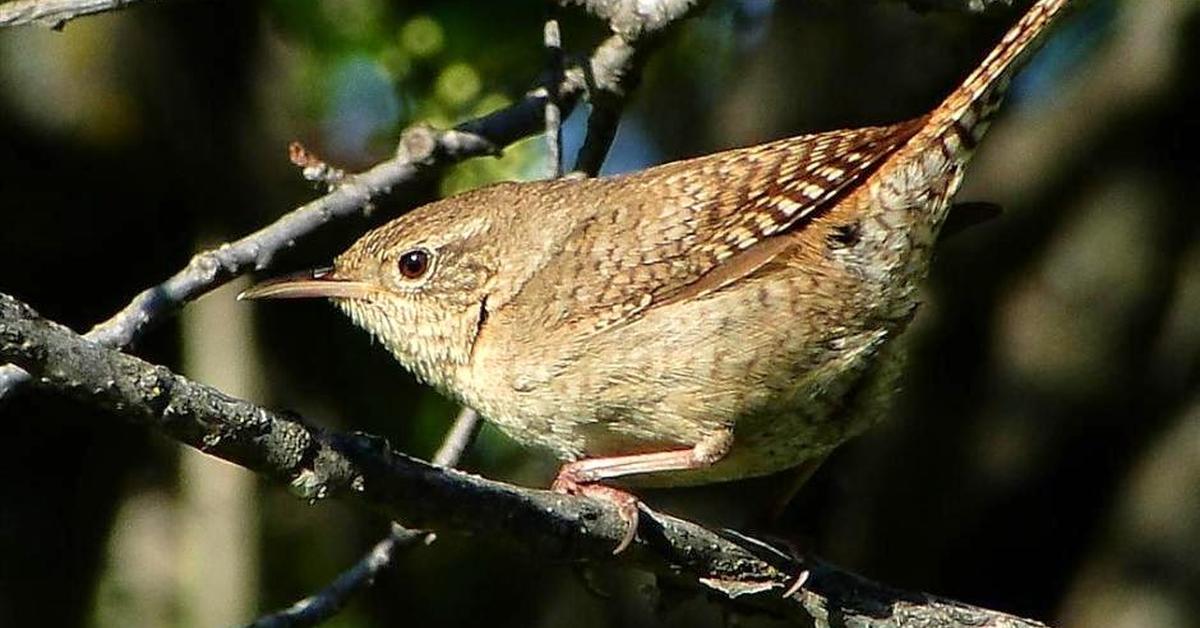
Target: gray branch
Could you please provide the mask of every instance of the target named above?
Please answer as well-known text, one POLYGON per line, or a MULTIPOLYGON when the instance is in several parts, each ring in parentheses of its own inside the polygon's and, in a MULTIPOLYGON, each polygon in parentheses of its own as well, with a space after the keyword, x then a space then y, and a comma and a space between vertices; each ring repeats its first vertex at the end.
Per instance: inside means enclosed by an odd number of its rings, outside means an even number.
MULTIPOLYGON (((555 0, 561 7, 578 6, 593 16, 609 23, 614 32, 632 41, 663 30, 678 20, 679 16, 708 0, 555 0)), ((1012 0, 897 0, 919 9, 935 9, 978 12, 998 4, 1010 5, 1012 0)))
POLYGON ((609 505, 589 499, 518 487, 431 465, 392 450, 382 438, 334 433, 307 423, 301 417, 275 412, 229 396, 156 365, 87 341, 61 325, 40 318, 29 306, 0 293, 0 357, 33 372, 38 387, 108 409, 126 419, 156 429, 181 442, 289 485, 298 497, 311 501, 334 497, 359 501, 392 519, 443 532, 482 536, 520 546, 551 560, 612 561, 646 569, 675 584, 703 592, 735 610, 765 612, 806 623, 865 626, 958 626, 1037 627, 1040 623, 919 593, 900 592, 808 557, 796 559, 734 533, 716 531, 660 513, 646 513, 635 544, 615 557, 611 552, 622 536, 624 523, 609 505), (786 597, 782 596, 803 572, 810 574, 803 587, 786 597))
POLYGON ((561 76, 565 59, 562 43, 560 26, 557 17, 555 7, 550 6, 550 13, 543 26, 543 44, 546 49, 549 73, 547 89, 548 100, 544 109, 545 135, 549 176, 558 179, 563 173, 561 150, 562 136, 562 113, 558 103, 559 99, 556 86, 561 84, 561 76))
POLYGON ((591 108, 584 140, 577 155, 574 170, 592 176, 598 174, 611 147, 629 94, 639 81, 645 58, 639 49, 619 34, 614 34, 602 43, 598 50, 597 58, 603 60, 606 64, 590 66, 588 76, 591 108), (620 68, 615 73, 604 68, 620 68))
POLYGON ((700 9, 709 0, 658 0, 654 2, 631 0, 557 0, 561 6, 581 5, 593 15, 608 22, 613 34, 600 45, 587 68, 591 111, 584 140, 576 159, 575 170, 593 176, 597 175, 611 147, 628 97, 638 84, 650 53, 668 32, 680 23, 682 19, 700 9))
POLYGON ((432 458, 432 463, 436 466, 451 468, 457 466, 468 448, 477 436, 482 426, 481 419, 475 410, 464 406, 460 410, 450 429, 445 436, 441 445, 432 458))
POLYGON ((593 16, 608 23, 613 32, 621 36, 627 41, 634 42, 660 33, 669 28, 683 16, 693 11, 709 0, 555 0, 558 5, 566 7, 575 6, 581 7, 593 16))
MULTIPOLYGON (((435 535, 427 531, 412 530, 394 522, 387 536, 375 544, 367 554, 322 589, 282 610, 259 618, 250 624, 250 628, 299 628, 318 625, 338 613, 354 594, 372 585, 380 573, 394 564, 403 550, 422 544, 428 545, 435 540, 435 535)), ((473 409, 462 408, 432 460, 433 465, 450 468, 456 466, 481 427, 480 417, 473 409)))
POLYGON ((369 552, 350 568, 340 574, 329 584, 316 593, 296 602, 287 608, 260 618, 249 624, 249 628, 298 628, 318 625, 338 613, 355 593, 371 585, 380 573, 394 563, 404 550, 423 544, 430 544, 436 536, 430 532, 408 529, 393 523, 391 533, 375 544, 369 552))
MULTIPOLYGON (((326 195, 295 210, 248 236, 195 255, 186 267, 162 283, 144 290, 117 314, 90 330, 85 338, 110 347, 125 348, 145 332, 188 302, 245 272, 268 268, 274 255, 330 221, 355 214, 370 206, 370 199, 415 180, 430 171, 470 157, 497 153, 505 146, 544 129, 549 91, 541 88, 514 105, 441 132, 421 125, 405 131, 395 156, 365 172, 345 177, 326 195)), ((592 90, 593 111, 575 168, 591 174, 597 173, 611 145, 627 93, 636 83, 647 52, 659 35, 696 10, 706 0, 659 0, 653 4, 635 0, 556 0, 562 6, 578 5, 608 22, 614 33, 597 48, 583 69, 577 68, 564 72, 555 99, 559 116, 568 115, 589 84, 592 90)), ((13 0, 0 4, 0 27, 35 22, 48 23, 57 28, 75 17, 119 9, 140 0, 13 0)), ((13 365, 0 366, 0 403, 28 379, 28 375, 13 365)))
POLYGON ((69 21, 79 17, 117 10, 142 0, 13 0, 0 5, 0 27, 30 24, 41 24, 60 31, 69 21))
POLYGON ((906 0, 907 4, 918 10, 950 10, 974 12, 981 12, 997 5, 1010 5, 1013 0, 906 0))
MULTIPOLYGON (((0 4, 0 27, 40 24, 59 30, 68 22, 80 17, 118 10, 146 0, 11 0, 0 4)), ((611 23, 616 32, 634 37, 643 30, 653 30, 670 21, 672 15, 684 5, 694 4, 695 0, 660 0, 649 4, 635 0, 557 0, 561 5, 579 5, 594 15, 611 23)), ((905 0, 909 5, 924 9, 932 8, 975 11, 979 11, 998 3, 1008 4, 1010 0, 905 0)))
MULTIPOLYGON (((372 199, 397 187, 412 183, 435 170, 471 157, 498 154, 502 148, 544 129, 545 89, 539 89, 513 105, 447 130, 439 130, 420 125, 409 128, 403 133, 395 156, 364 172, 343 177, 328 194, 286 214, 274 222, 240 239, 198 254, 182 269, 162 283, 144 290, 119 312, 87 333, 87 340, 111 347, 124 348, 186 303, 244 273, 269 267, 275 255, 330 221, 355 215, 367 208, 372 199)), ((559 89, 558 104, 564 113, 569 113, 585 89, 582 70, 575 68, 564 72, 559 89)), ((0 366, 0 402, 28 379, 28 375, 15 366, 0 366)), ((591 64, 605 66, 610 60, 598 57, 591 64)))
MULTIPOLYGON (((519 131, 509 128, 506 132, 485 134, 493 130, 485 123, 476 123, 476 128, 438 131, 425 127, 414 127, 405 132, 396 155, 365 172, 348 177, 330 193, 285 215, 273 223, 240 239, 195 255, 187 266, 163 282, 140 293, 122 310, 87 333, 84 338, 106 346, 123 348, 185 303, 223 284, 242 273, 267 268, 277 253, 294 245, 295 241, 331 221, 358 213, 375 197, 399 185, 413 181, 432 167, 478 155, 494 153, 498 144, 488 135, 510 136, 519 131)), ((0 400, 28 378, 26 374, 11 366, 0 368, 0 400)), ((536 109, 526 101, 514 108, 536 109)))
MULTIPOLYGON (((195 255, 186 267, 162 283, 144 290, 119 312, 84 335, 89 340, 109 347, 126 348, 146 331, 190 301, 248 271, 268 268, 275 255, 332 220, 354 215, 369 207, 372 199, 395 188, 413 182, 439 168, 473 157, 500 153, 502 148, 545 129, 547 104, 551 102, 558 117, 569 115, 589 85, 589 76, 612 89, 612 85, 622 85, 620 77, 635 73, 643 40, 622 40, 614 50, 614 37, 600 45, 585 63, 586 68, 562 69, 556 94, 545 88, 535 90, 516 104, 443 131, 420 125, 409 128, 402 135, 395 155, 363 173, 339 177, 328 194, 292 211, 267 226, 241 239, 195 255)), ((643 30, 647 37, 690 15, 699 3, 692 0, 678 4, 669 14, 656 15, 643 30)), ((15 366, 0 366, 0 403, 28 379, 28 375, 15 366)), ((583 148, 602 162, 612 138, 601 146, 590 140, 583 148)), ((15 11, 28 2, 0 3, 0 17, 11 8, 15 11)), ((86 5, 59 0, 35 6, 55 7, 86 5)), ((126 2, 116 2, 111 8, 123 7, 126 2)), ((292 149, 293 162, 299 157, 292 149)), ((633 19, 622 14, 621 20, 633 19)))

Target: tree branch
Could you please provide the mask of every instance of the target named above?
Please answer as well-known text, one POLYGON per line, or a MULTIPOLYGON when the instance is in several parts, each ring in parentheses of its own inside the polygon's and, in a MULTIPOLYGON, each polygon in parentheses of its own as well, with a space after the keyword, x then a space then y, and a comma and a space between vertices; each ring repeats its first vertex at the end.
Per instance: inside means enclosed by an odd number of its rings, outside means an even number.
POLYGON ((576 159, 575 170, 593 176, 597 175, 612 145, 628 96, 640 81, 642 72, 650 53, 668 32, 686 16, 701 8, 709 0, 659 0, 653 4, 634 0, 556 0, 562 6, 579 5, 595 16, 608 22, 613 34, 599 46, 588 67, 589 100, 591 107, 585 138, 576 159))
MULTIPOLYGON (((251 624, 251 628, 298 628, 317 625, 330 618, 342 609, 352 595, 373 584, 378 575, 395 563, 402 550, 421 544, 429 545, 437 536, 427 531, 412 530, 393 522, 389 534, 373 546, 370 551, 351 567, 340 574, 328 586, 282 610, 259 618, 251 624)), ((463 406, 432 461, 434 465, 450 468, 456 466, 480 429, 480 418, 474 410, 463 406)))
MULTIPOLYGON (((472 157, 496 153, 511 143, 545 129, 547 103, 551 95, 541 88, 514 105, 443 131, 417 125, 403 132, 396 155, 361 174, 344 176, 328 194, 284 215, 273 223, 238 240, 195 255, 186 267, 165 281, 140 293, 125 308, 87 333, 86 339, 111 347, 124 348, 186 303, 243 273, 268 268, 274 255, 332 220, 356 214, 369 206, 372 198, 413 181, 435 169, 472 157)), ((588 60, 585 72, 577 68, 564 72, 555 100, 562 116, 568 115, 589 83, 593 90, 593 111, 575 169, 597 174, 615 135, 625 97, 638 79, 647 52, 661 34, 700 7, 706 0, 660 0, 652 5, 634 0, 554 0, 563 6, 578 5, 609 23, 615 34, 603 42, 588 60)), ((0 27, 34 22, 51 23, 56 29, 75 17, 123 8, 140 0, 14 0, 0 4, 0 27)), ((0 404, 28 379, 28 374, 13 366, 0 366, 0 404)))
MULTIPOLYGON (((111 347, 125 348, 149 329, 190 301, 243 273, 268 268, 275 254, 334 219, 355 215, 370 205, 371 199, 416 180, 434 170, 471 157, 500 153, 501 148, 545 129, 547 103, 553 99, 561 117, 569 114, 588 85, 583 68, 564 69, 555 95, 545 88, 535 90, 513 105, 444 131, 417 124, 403 132, 395 156, 360 174, 342 176, 328 194, 284 215, 273 223, 238 240, 195 255, 186 267, 165 281, 142 292, 122 310, 84 335, 88 340, 111 347)), ((600 45, 587 62, 587 75, 619 77, 631 73, 639 45, 625 43, 620 51, 613 51, 610 40, 600 45)), ((668 13, 648 16, 644 33, 654 34, 692 13, 699 3, 695 0, 680 3, 673 0, 668 4, 681 5, 668 13)), ((27 374, 14 366, 0 366, 0 403, 29 378, 27 374)), ((632 24, 633 16, 622 15, 620 24, 632 24)), ((0 16, 14 3, 0 4, 0 16)), ((75 6, 65 0, 61 4, 75 6)))
MULTIPOLYGON (((42 24, 59 31, 71 20, 85 16, 119 10, 146 0, 11 0, 0 4, 0 28, 30 24, 42 24)), ((644 29, 654 29, 670 19, 670 15, 682 5, 691 4, 696 0, 659 0, 646 11, 645 3, 632 0, 556 0, 563 5, 580 5, 594 15, 603 19, 620 28, 620 32, 635 33, 644 29)), ((932 8, 977 11, 998 3, 1007 3, 1011 0, 904 0, 911 6, 924 9, 932 8)))
POLYGON ((709 0, 654 0, 650 3, 643 0, 553 0, 563 7, 579 6, 593 16, 608 23, 613 32, 623 37, 626 41, 635 42, 660 34, 709 0))
POLYGON ((391 533, 380 541, 361 559, 350 568, 340 574, 326 587, 282 610, 259 618, 250 624, 248 628, 298 628, 317 625, 330 618, 340 611, 349 600, 352 595, 372 584, 379 573, 393 564, 403 550, 422 544, 428 545, 437 537, 431 532, 408 529, 393 523, 391 533))
POLYGON ((597 176, 612 145, 628 95, 640 80, 641 71, 645 57, 637 53, 637 49, 620 35, 612 35, 598 47, 598 53, 614 67, 619 67, 623 70, 619 73, 605 72, 601 66, 593 66, 589 68, 590 113, 585 136, 576 158, 574 170, 592 176, 597 176))
POLYGON ((160 431, 188 445, 288 484, 299 497, 312 501, 330 497, 353 498, 394 519, 441 531, 482 535, 519 545, 546 558, 618 562, 650 570, 673 583, 707 593, 731 608, 762 611, 807 622, 814 616, 823 622, 875 626, 1042 626, 1032 621, 923 594, 901 592, 838 569, 813 558, 799 560, 732 533, 721 533, 661 513, 647 513, 635 544, 617 557, 610 553, 623 534, 624 523, 610 506, 594 500, 513 486, 430 465, 394 451, 381 438, 334 433, 238 399, 137 358, 89 342, 62 326, 40 318, 30 307, 9 296, 0 294, 0 356, 35 373, 39 387, 83 400, 160 431), (786 598, 781 595, 804 570, 811 574, 803 588, 786 598))
MULTIPOLYGON (((225 283, 243 272, 268 268, 277 253, 294 245, 295 241, 332 220, 356 214, 375 197, 399 185, 411 182, 433 167, 475 156, 496 153, 497 142, 526 130, 533 133, 537 126, 520 127, 520 113, 532 114, 541 106, 537 103, 526 102, 455 130, 438 131, 422 126, 410 128, 404 133, 395 156, 362 173, 346 177, 332 192, 285 215, 273 223, 238 240, 198 254, 182 269, 162 283, 144 290, 119 312, 87 333, 85 339, 110 347, 125 348, 148 329, 179 309, 183 304, 225 283), (493 119, 504 124, 490 125, 493 119)), ((29 377, 10 366, 0 370, 0 400, 14 388, 29 377)), ((529 123, 537 119, 530 115, 529 123)))
POLYGON ((565 60, 561 37, 561 31, 554 4, 548 7, 548 14, 543 27, 543 44, 546 50, 549 74, 547 89, 547 102, 544 110, 545 130, 549 176, 558 179, 563 173, 561 150, 562 137, 561 132, 562 112, 559 106, 557 88, 560 84, 565 60))
MULTIPOLYGON (((609 23, 615 32, 631 39, 668 27, 680 12, 690 10, 691 6, 707 0, 632 0, 555 0, 560 6, 579 6, 595 17, 609 23)), ((1013 0, 896 0, 922 10, 933 9, 978 12, 999 4, 1009 5, 1013 0)))
POLYGON ((477 412, 470 408, 464 406, 460 410, 451 427, 444 438, 442 444, 432 458, 432 465, 450 468, 456 467, 467 450, 478 434, 481 427, 481 420, 477 412))
MULTIPOLYGON (((496 154, 504 147, 543 130, 546 90, 540 88, 511 106, 461 124, 450 130, 437 130, 420 124, 404 131, 394 156, 362 173, 343 177, 328 194, 286 214, 271 224, 238 240, 198 254, 181 270, 163 282, 145 290, 114 316, 95 327, 85 335, 88 340, 111 347, 124 348, 186 303, 246 272, 268 268, 275 255, 330 221, 358 214, 376 197, 403 185, 409 184, 437 169, 471 157, 496 154)), ((585 88, 583 72, 575 68, 564 72, 558 93, 559 105, 565 114, 570 112, 585 88)), ((27 374, 13 366, 0 366, 0 403, 29 378, 27 374)), ((600 56, 590 64, 604 67, 615 60, 600 56)))
POLYGON ((47 26, 55 30, 61 30, 67 22, 79 17, 112 11, 124 8, 142 0, 14 0, 0 4, 0 27, 13 26, 37 23, 47 26))
POLYGON ((1009 6, 1012 0, 906 0, 907 4, 918 10, 931 10, 981 12, 999 4, 1009 6))

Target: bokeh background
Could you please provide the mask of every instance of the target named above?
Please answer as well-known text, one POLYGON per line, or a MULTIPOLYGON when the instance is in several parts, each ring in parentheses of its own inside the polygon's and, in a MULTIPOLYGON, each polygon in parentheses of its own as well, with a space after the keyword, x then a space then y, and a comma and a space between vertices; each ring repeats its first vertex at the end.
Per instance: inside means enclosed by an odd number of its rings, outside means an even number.
MULTIPOLYGON (((945 242, 909 341, 913 358, 892 420, 835 454, 795 501, 774 533, 868 577, 1070 626, 1200 626, 1200 125, 1200 4, 1190 0, 1092 0, 1075 13, 1016 83, 1008 106, 978 155, 960 198, 1001 203, 1004 216, 945 242)), ((296 138, 335 165, 357 170, 387 156, 401 128, 418 120, 447 125, 519 99, 542 70, 541 2, 330 0, 196 0, 150 4, 70 23, 62 33, 38 27, 0 30, 0 289, 83 331, 186 263, 194 251, 245 233, 319 194, 286 160, 286 144, 296 138)), ((81 404, 27 390, 0 410, 0 626, 215 626, 240 624, 311 592, 358 558, 389 526, 379 517, 339 503, 303 504, 281 488, 81 404)), ((656 54, 625 118, 606 170, 612 172, 810 131, 895 121, 925 112, 970 69, 1018 13, 1010 7, 979 14, 925 12, 894 0, 716 0, 656 54)), ((237 395, 298 412, 325 425, 380 434, 403 451, 428 457, 457 409, 413 380, 331 308, 321 303, 236 304, 238 284, 206 296, 144 339, 134 351, 237 395)), ((656 591, 644 575, 548 563, 490 539, 444 535, 433 545, 412 550, 329 626, 722 626, 726 617, 709 602, 656 591)), ((502 159, 477 159, 381 201, 372 216, 331 226, 280 257, 276 271, 321 265, 371 225, 439 195, 496 180, 545 176, 543 144, 534 139, 510 148, 502 159)), ((556 465, 486 428, 464 466, 492 477, 544 486, 556 465)), ((761 508, 756 485, 647 494, 652 504, 718 523, 735 522, 761 508)), ((567 11, 563 37, 570 52, 587 52, 604 32, 600 24, 567 11)), ((582 135, 582 110, 566 123, 568 156, 582 135)))

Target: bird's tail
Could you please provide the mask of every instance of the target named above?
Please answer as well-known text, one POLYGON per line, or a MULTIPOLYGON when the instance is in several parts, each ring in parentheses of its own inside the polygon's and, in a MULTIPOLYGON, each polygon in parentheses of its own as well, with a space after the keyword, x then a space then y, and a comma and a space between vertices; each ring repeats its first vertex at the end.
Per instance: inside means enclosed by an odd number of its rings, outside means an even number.
POLYGON ((968 153, 972 151, 985 132, 991 117, 998 107, 1012 75, 1022 60, 1040 44, 1050 27, 1069 5, 1070 0, 1037 0, 1016 25, 1012 27, 966 80, 936 108, 919 134, 929 138, 942 137, 962 151, 968 153))

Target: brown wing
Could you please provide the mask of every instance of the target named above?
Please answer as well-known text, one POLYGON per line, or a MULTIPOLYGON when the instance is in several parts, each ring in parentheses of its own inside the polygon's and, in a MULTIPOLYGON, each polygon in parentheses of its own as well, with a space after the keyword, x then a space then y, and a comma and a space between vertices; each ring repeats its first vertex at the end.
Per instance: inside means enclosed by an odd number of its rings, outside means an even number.
MULTIPOLYGON (((576 196, 564 202, 590 205, 591 214, 562 245, 562 250, 525 285, 514 306, 527 295, 542 295, 539 303, 523 303, 522 311, 538 319, 536 327, 553 328, 583 320, 595 320, 596 330, 633 318, 646 309, 665 303, 702 281, 713 284, 715 272, 731 265, 762 264, 778 253, 781 238, 772 238, 800 227, 866 177, 921 127, 925 118, 887 127, 873 127, 808 135, 661 166, 631 175, 593 181, 571 187, 576 196)), ((569 188, 553 186, 546 191, 551 195, 569 188)))

